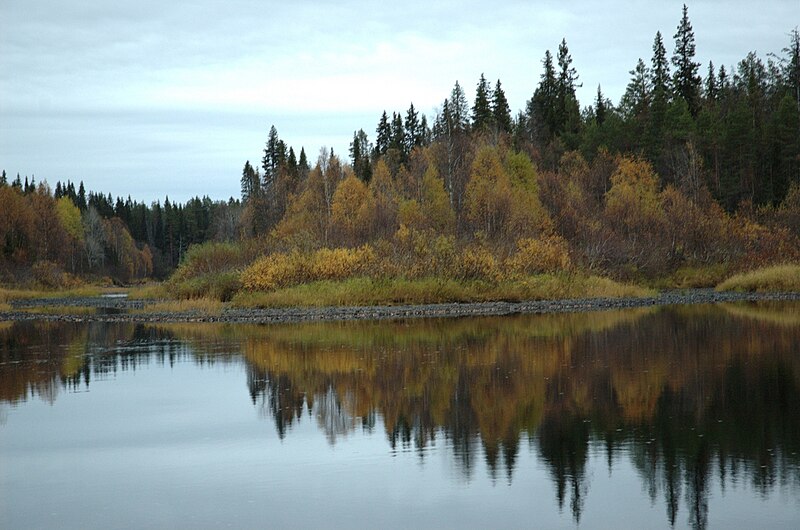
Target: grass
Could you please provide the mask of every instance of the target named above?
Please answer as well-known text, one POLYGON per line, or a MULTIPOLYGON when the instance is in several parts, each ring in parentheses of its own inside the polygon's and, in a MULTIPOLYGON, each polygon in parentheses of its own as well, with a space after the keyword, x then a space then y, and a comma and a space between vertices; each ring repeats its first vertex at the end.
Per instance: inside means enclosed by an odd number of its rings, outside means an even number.
POLYGON ((21 311, 29 314, 50 315, 89 315, 97 313, 97 308, 93 307, 71 306, 46 306, 42 307, 22 308, 21 311))
POLYGON ((636 286, 620 283, 605 278, 568 275, 537 275, 520 280, 500 282, 496 284, 479 281, 461 281, 429 278, 414 280, 399 279, 381 280, 358 278, 339 281, 322 281, 265 292, 251 291, 241 291, 234 296, 231 305, 239 308, 354 306, 499 301, 516 301, 573 298, 620 297, 637 297, 653 295, 654 291, 636 286))
POLYGON ((71 298, 90 297, 97 296, 105 292, 111 291, 100 287, 91 285, 68 289, 49 290, 14 288, 0 288, 0 303, 6 303, 12 300, 38 298, 71 298))
POLYGON ((713 264, 715 265, 681 267, 674 272, 653 282, 654 287, 661 289, 678 289, 707 288, 716 286, 728 276, 730 267, 726 264, 713 264))
POLYGON ((130 288, 127 292, 130 300, 157 300, 173 298, 169 293, 165 284, 159 283, 150 283, 130 288))
POLYGON ((800 292, 800 264, 785 264, 761 268, 732 276, 715 287, 719 291, 744 291, 767 292, 789 291, 800 292))

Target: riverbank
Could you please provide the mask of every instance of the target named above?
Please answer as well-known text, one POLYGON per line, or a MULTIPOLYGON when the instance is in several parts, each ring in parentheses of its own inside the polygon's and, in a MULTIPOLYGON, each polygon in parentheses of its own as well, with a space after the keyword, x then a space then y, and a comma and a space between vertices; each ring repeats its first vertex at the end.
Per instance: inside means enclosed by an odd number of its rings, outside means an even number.
POLYGON ((200 311, 152 311, 148 308, 157 308, 157 301, 102 297, 62 298, 12 300, 10 310, 0 312, 0 321, 17 321, 36 320, 74 322, 129 322, 148 323, 173 322, 259 323, 264 324, 321 321, 377 320, 419 318, 450 318, 472 316, 497 316, 519 314, 562 313, 596 311, 655 306, 755 301, 800 301, 800 292, 755 293, 751 292, 720 292, 709 289, 666 291, 654 296, 610 298, 584 298, 514 302, 493 302, 374 306, 303 307, 258 309, 224 308, 211 314, 200 311))

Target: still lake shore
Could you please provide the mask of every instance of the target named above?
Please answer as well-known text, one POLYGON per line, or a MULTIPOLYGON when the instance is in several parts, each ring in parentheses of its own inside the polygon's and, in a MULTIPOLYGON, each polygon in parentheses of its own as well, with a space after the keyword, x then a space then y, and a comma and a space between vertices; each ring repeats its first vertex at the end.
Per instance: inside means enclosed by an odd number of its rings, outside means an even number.
POLYGON ((583 298, 513 302, 496 301, 490 302, 371 306, 297 307, 258 309, 222 308, 219 312, 187 311, 157 311, 157 300, 130 300, 124 297, 41 298, 14 300, 10 302, 10 310, 0 312, 0 321, 17 321, 38 320, 72 322, 137 322, 142 323, 165 322, 276 323, 323 321, 373 320, 420 318, 449 318, 471 316, 497 316, 519 314, 566 313, 655 306, 736 302, 777 301, 800 301, 800 292, 720 292, 710 289, 692 289, 676 291, 665 291, 653 296, 609 298, 583 298))

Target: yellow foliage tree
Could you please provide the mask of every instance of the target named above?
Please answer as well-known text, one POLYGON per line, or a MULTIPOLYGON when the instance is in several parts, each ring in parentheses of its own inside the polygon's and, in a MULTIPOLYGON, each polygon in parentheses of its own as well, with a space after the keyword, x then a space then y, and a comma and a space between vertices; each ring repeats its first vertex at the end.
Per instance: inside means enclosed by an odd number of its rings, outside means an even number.
POLYGON ((374 237, 383 238, 388 237, 395 233, 398 227, 398 197, 388 164, 382 159, 376 163, 372 178, 369 184, 368 191, 369 191, 367 204, 368 210, 364 215, 370 218, 371 232, 374 237))
POLYGON ((624 157, 619 161, 617 169, 611 177, 611 187, 606 195, 606 213, 609 219, 622 226, 625 231, 632 233, 640 230, 654 227, 663 220, 663 211, 659 195, 659 183, 658 178, 650 164, 643 160, 634 158, 624 157))
POLYGON ((332 198, 331 219, 332 229, 340 242, 346 245, 354 245, 363 240, 369 227, 363 225, 368 221, 362 218, 365 203, 368 193, 367 186, 351 172, 338 186, 332 198))
POLYGON ((466 188, 465 199, 465 206, 468 220, 472 223, 473 230, 483 232, 488 239, 495 240, 505 235, 506 223, 509 216, 509 211, 512 200, 511 183, 500 158, 497 148, 484 146, 478 152, 472 164, 470 178, 466 188))

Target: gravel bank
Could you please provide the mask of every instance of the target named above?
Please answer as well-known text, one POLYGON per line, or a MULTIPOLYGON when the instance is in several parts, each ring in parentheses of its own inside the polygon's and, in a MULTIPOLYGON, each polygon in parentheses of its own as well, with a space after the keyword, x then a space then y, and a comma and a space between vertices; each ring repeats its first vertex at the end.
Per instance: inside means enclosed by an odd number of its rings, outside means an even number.
POLYGON ((0 312, 0 321, 39 320, 73 322, 135 322, 144 323, 177 322, 268 323, 292 323, 296 322, 428 318, 579 312, 667 305, 700 304, 745 301, 800 301, 800 292, 782 293, 751 293, 719 292, 704 289, 665 292, 653 297, 631 298, 597 298, 516 302, 449 303, 441 304, 354 307, 258 309, 227 309, 218 315, 205 315, 192 312, 142 313, 126 312, 132 309, 144 309, 153 302, 115 298, 76 298, 21 300, 12 302, 12 311, 0 312), (96 307, 99 311, 95 314, 69 314, 69 307, 96 307), (45 314, 29 313, 23 309, 58 307, 61 314, 45 314))

